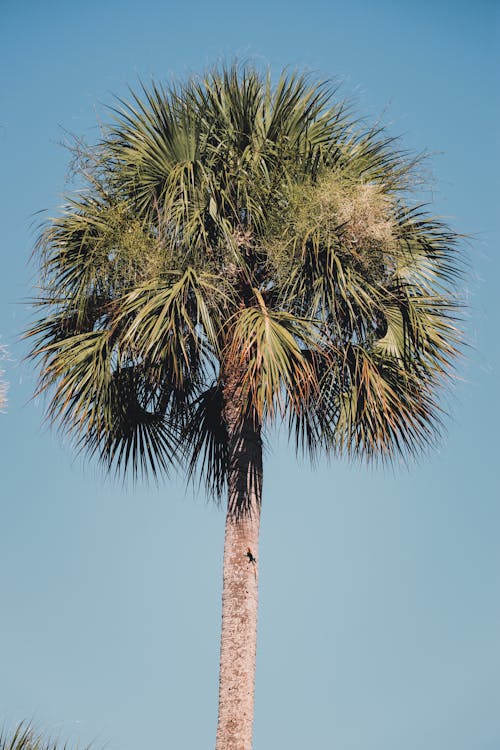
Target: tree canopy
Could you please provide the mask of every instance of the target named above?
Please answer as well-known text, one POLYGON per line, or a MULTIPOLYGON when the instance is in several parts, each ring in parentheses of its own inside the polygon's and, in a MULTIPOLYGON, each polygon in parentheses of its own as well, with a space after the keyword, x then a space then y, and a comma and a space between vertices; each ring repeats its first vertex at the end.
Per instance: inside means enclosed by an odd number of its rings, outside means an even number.
POLYGON ((227 432, 222 416, 224 376, 229 365, 241 373, 246 415, 253 415, 265 434, 277 421, 286 421, 298 450, 315 457, 323 453, 382 459, 413 455, 433 440, 441 427, 440 386, 449 376, 461 341, 457 325, 456 281, 460 266, 456 232, 415 202, 411 189, 419 166, 381 126, 367 127, 331 86, 294 73, 284 73, 276 83, 252 67, 233 65, 167 88, 152 82, 126 103, 119 100, 98 144, 79 155, 78 174, 85 186, 68 197, 59 215, 47 222, 37 242, 42 281, 37 302, 42 314, 29 333, 34 339, 32 355, 41 362, 40 391, 50 390, 48 414, 75 438, 78 444, 118 471, 157 475, 180 463, 190 476, 202 475, 210 491, 219 496, 227 480, 227 432))

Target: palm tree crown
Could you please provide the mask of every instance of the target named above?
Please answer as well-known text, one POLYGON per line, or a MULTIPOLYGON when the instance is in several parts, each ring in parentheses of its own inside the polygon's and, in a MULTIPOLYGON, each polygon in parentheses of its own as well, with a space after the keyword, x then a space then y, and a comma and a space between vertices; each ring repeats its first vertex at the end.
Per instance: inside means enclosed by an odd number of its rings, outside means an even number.
POLYGON ((381 129, 363 129, 326 86, 297 75, 283 75, 275 86, 257 71, 234 66, 168 89, 153 85, 115 111, 115 119, 81 170, 87 189, 70 197, 60 216, 50 221, 40 236, 43 317, 29 332, 36 340, 33 354, 42 359, 41 390, 54 385, 48 414, 79 438, 80 443, 115 468, 158 473, 174 462, 184 461, 190 476, 199 468, 209 488, 219 495, 227 476, 227 434, 223 412, 223 384, 230 368, 240 374, 243 410, 265 429, 278 418, 287 420, 299 449, 386 457, 414 452, 431 439, 440 423, 436 391, 458 349, 452 290, 457 271, 456 234, 407 200, 414 166, 381 129))

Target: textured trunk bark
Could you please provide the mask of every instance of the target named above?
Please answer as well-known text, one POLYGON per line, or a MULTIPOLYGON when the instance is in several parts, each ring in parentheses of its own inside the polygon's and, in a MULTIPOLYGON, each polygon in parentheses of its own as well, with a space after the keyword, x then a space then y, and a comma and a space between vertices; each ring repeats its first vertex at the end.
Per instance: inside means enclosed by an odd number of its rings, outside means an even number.
POLYGON ((260 427, 251 417, 241 420, 242 400, 237 378, 226 378, 225 393, 225 419, 228 431, 229 448, 228 501, 225 531, 219 695, 219 709, 216 750, 251 750, 253 726, 258 594, 258 542, 262 487, 262 448, 260 427))

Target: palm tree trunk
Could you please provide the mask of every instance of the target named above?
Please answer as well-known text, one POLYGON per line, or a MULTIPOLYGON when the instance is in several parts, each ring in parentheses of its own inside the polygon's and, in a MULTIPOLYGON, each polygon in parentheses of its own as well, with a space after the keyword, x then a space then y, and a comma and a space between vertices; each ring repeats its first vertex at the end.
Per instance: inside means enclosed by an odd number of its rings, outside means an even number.
POLYGON ((225 390, 225 419, 228 432, 229 451, 228 500, 225 533, 222 610, 222 626, 219 689, 219 709, 216 750, 251 750, 253 725, 258 593, 258 542, 262 488, 262 445, 259 424, 251 417, 241 418, 242 408, 241 390, 236 381, 227 379, 225 390))

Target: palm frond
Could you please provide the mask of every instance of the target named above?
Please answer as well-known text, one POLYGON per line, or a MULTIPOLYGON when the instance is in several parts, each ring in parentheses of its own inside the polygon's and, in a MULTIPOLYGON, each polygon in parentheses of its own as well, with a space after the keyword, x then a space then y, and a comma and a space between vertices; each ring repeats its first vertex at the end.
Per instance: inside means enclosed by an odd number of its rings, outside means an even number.
POLYGON ((432 444, 439 432, 441 425, 440 409, 435 397, 436 383, 434 379, 423 377, 418 371, 405 369, 395 357, 386 358, 354 345, 348 352, 338 377, 344 386, 338 396, 338 411, 336 415, 334 440, 337 451, 354 456, 390 459, 396 454, 407 456, 432 444))
POLYGON ((179 441, 187 462, 187 476, 189 481, 197 475, 204 481, 207 490, 212 496, 221 497, 226 485, 228 466, 228 438, 224 415, 224 403, 223 392, 219 383, 215 383, 209 388, 205 390, 187 406, 184 415, 184 426, 179 435, 179 441))
POLYGON ((183 274, 172 272, 166 280, 138 287, 120 299, 115 325, 121 331, 120 340, 133 352, 135 357, 150 363, 160 362, 167 368, 176 387, 182 388, 185 380, 192 379, 191 369, 203 367, 203 359, 218 353, 221 324, 217 305, 227 300, 224 293, 217 284, 218 279, 209 274, 198 273, 189 266, 183 274))
POLYGON ((236 369, 240 369, 244 372, 242 385, 253 407, 261 418, 266 414, 272 419, 277 412, 283 413, 287 405, 292 407, 303 401, 306 395, 312 391, 316 385, 313 367, 302 349, 315 347, 322 338, 313 321, 298 318, 289 313, 271 310, 267 308, 261 294, 254 289, 259 305, 245 308, 235 315, 230 324, 230 345, 226 354, 227 361, 233 363, 236 369))

